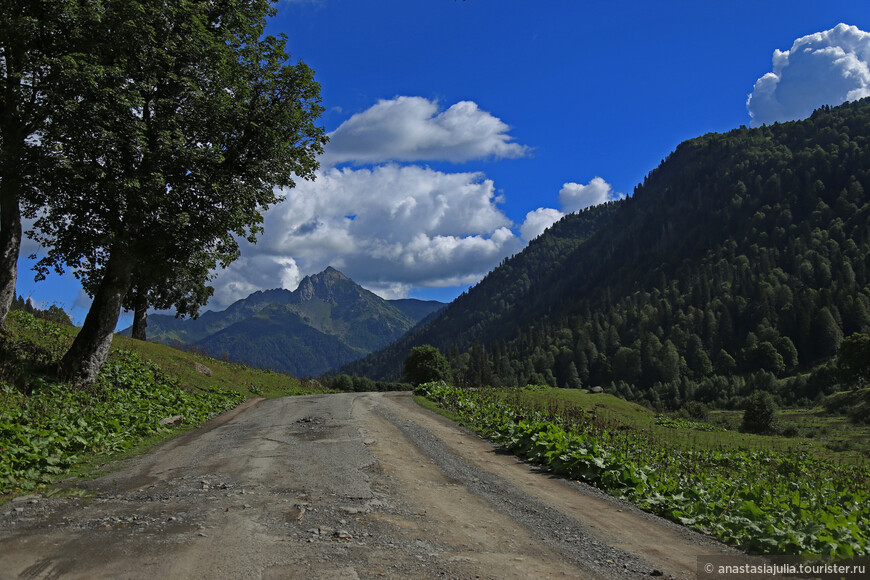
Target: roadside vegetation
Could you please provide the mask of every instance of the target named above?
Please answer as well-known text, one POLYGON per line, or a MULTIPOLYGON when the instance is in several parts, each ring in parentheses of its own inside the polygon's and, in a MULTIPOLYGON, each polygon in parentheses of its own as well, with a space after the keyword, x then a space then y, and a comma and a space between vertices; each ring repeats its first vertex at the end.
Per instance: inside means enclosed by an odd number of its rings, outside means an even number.
POLYGON ((865 458, 836 453, 815 441, 740 433, 715 427, 703 421, 657 415, 642 407, 605 394, 591 395, 577 390, 541 388, 523 389, 464 389, 441 383, 422 384, 414 393, 438 404, 454 418, 519 455, 555 473, 591 484, 650 511, 756 554, 808 554, 843 557, 862 556, 870 554, 870 469, 865 458))
POLYGON ((502 391, 535 405, 560 409, 565 406, 576 406, 617 428, 640 431, 651 440, 689 448, 732 449, 739 448, 808 453, 846 463, 858 464, 870 462, 870 425, 853 421, 840 410, 827 408, 829 398, 847 406, 846 401, 860 401, 870 390, 841 392, 823 400, 818 406, 810 408, 783 408, 776 411, 774 429, 764 434, 746 432, 742 430, 745 411, 708 410, 701 404, 693 416, 684 410, 668 413, 658 412, 608 393, 593 394, 583 389, 560 389, 543 386, 534 386, 520 389, 510 389, 502 391))
POLYGON ((14 494, 44 489, 60 479, 96 468, 125 454, 159 442, 178 433, 192 428, 254 396, 272 397, 326 391, 317 382, 303 384, 295 378, 182 352, 165 346, 116 336, 113 347, 94 384, 84 387, 53 379, 51 371, 71 343, 78 329, 16 309, 8 315, 6 332, 0 333, 0 502, 14 494))

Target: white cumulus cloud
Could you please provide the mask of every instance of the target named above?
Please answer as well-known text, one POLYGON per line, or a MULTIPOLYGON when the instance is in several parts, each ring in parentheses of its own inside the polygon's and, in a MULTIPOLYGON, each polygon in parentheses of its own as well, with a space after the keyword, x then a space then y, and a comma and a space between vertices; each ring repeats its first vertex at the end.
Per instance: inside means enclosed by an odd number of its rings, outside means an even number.
POLYGON ((747 101, 747 108, 751 117, 753 126, 806 118, 817 108, 823 105, 838 105, 844 102, 859 99, 870 95, 870 34, 855 27, 840 24, 832 29, 805 36, 796 40, 790 49, 785 51, 775 50, 773 57, 773 70, 758 79, 747 101))
MULTIPOLYGON (((42 246, 28 236, 23 234, 21 239, 20 256, 27 256, 44 252, 42 246)), ((22 218, 22 231, 26 232, 33 229, 35 219, 26 218, 22 218)))
POLYGON ((625 198, 624 194, 614 192, 611 185, 600 177, 594 177, 588 184, 584 185, 572 182, 565 183, 559 193, 559 200, 564 212, 571 213, 579 211, 588 207, 615 200, 625 198))
POLYGON ((553 224, 562 218, 565 214, 558 210, 551 208, 543 208, 543 207, 527 213, 524 221, 520 229, 520 232, 523 239, 530 241, 538 236, 553 224))
POLYGON ((428 161, 464 162, 475 159, 525 157, 530 149, 513 141, 509 126, 471 101, 461 101, 442 111, 437 102, 420 97, 401 96, 380 102, 347 120, 331 133, 315 181, 300 181, 294 189, 285 191, 286 199, 265 214, 264 233, 256 246, 243 245, 242 256, 215 279, 211 308, 221 308, 257 290, 279 287, 293 290, 304 274, 313 274, 331 265, 386 299, 405 296, 415 287, 445 287, 476 283, 504 258, 522 249, 523 241, 512 232, 514 225, 497 205, 504 200, 496 194, 493 182, 479 172, 444 172, 409 163, 428 161))
POLYGON ((277 288, 295 289, 303 277, 296 263, 295 259, 268 251, 261 253, 247 251, 257 247, 244 246, 243 255, 226 269, 219 271, 218 275, 212 283, 215 293, 209 304, 210 308, 221 310, 239 299, 245 298, 256 291, 277 288))
POLYGON ((542 233, 549 227, 568 213, 573 213, 595 205, 625 198, 624 194, 615 192, 610 184, 600 177, 595 177, 586 185, 573 182, 564 183, 559 193, 559 200, 562 210, 542 207, 527 213, 524 222, 520 228, 520 232, 523 239, 530 241, 542 233))
POLYGON ((500 209, 493 182, 479 172, 447 173, 421 167, 390 164, 369 169, 335 168, 321 171, 314 182, 300 182, 294 189, 286 191, 286 200, 270 209, 265 215, 264 232, 256 246, 244 246, 242 257, 217 276, 212 308, 222 308, 256 290, 278 287, 294 289, 303 275, 318 272, 330 265, 340 270, 357 282, 385 297, 394 298, 406 295, 412 287, 441 287, 475 283, 507 256, 521 249, 522 243, 510 229, 513 225, 500 209))
POLYGON ((321 159, 323 167, 347 162, 366 164, 399 161, 407 162, 440 160, 458 162, 486 158, 515 158, 527 155, 528 148, 514 142, 508 131, 510 127, 493 115, 480 109, 475 102, 461 101, 441 112, 438 103, 421 97, 400 96, 389 100, 382 100, 367 110, 354 115, 330 134, 330 140, 321 159))

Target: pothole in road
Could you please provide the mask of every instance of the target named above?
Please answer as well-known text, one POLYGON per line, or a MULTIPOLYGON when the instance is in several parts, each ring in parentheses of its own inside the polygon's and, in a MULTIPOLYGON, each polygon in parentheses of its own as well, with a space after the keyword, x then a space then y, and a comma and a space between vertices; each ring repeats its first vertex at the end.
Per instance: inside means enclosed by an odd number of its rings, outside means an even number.
POLYGON ((337 425, 331 425, 324 417, 310 416, 306 416, 296 421, 295 428, 291 428, 287 430, 287 435, 309 441, 316 441, 326 439, 332 436, 341 427, 337 425))
POLYGON ((296 421, 297 424, 309 424, 320 425, 324 423, 324 421, 322 418, 313 416, 306 416, 296 421))

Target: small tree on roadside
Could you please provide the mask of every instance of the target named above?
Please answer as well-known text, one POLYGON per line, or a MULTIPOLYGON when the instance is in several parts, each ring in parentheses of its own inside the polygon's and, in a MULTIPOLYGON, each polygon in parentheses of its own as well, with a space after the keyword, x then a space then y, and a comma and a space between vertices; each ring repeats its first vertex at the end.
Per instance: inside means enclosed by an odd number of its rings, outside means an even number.
POLYGON ((449 381, 451 377, 451 368, 449 363, 436 347, 429 345, 423 345, 412 349, 409 355, 404 362, 404 376, 406 381, 416 386, 428 382, 441 380, 449 381))
POLYGON ((768 433, 775 430, 776 418, 776 406, 772 396, 769 392, 763 391, 756 391, 747 399, 747 403, 742 420, 741 431, 749 433, 768 433))

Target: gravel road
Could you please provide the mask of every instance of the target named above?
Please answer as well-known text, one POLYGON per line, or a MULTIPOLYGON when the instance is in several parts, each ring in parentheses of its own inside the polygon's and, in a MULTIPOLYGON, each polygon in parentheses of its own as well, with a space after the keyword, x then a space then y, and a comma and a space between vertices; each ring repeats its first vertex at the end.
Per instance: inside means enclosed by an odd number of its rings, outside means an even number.
POLYGON ((720 544, 638 510, 586 486, 541 473, 441 417, 418 407, 408 393, 352 393, 251 401, 149 453, 123 462, 106 477, 74 484, 89 497, 65 498, 24 497, 0 508, 0 578, 13 580, 114 579, 455 578, 695 578, 698 557, 734 553, 720 544))

